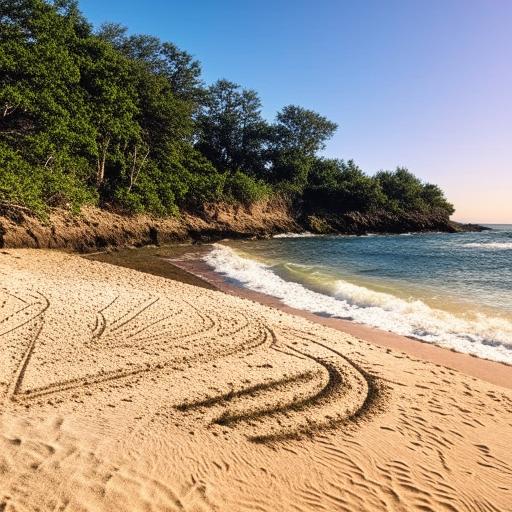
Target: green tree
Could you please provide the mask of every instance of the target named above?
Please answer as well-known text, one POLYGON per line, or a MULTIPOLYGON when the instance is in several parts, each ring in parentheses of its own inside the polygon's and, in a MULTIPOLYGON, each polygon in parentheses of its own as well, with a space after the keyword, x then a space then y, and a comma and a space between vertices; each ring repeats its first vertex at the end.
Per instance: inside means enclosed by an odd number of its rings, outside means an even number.
POLYGON ((175 212, 177 203, 184 202, 192 182, 199 183, 188 169, 198 170, 201 166, 196 165, 199 155, 195 155, 192 147, 193 127, 193 117, 202 94, 199 63, 188 54, 171 43, 161 42, 158 38, 144 35, 128 36, 126 28, 115 24, 104 24, 98 33, 99 38, 107 42, 130 61, 131 82, 135 85, 138 112, 136 118, 139 129, 137 136, 133 137, 127 147, 127 157, 116 197, 125 205, 131 205, 137 211, 146 208, 159 213, 175 212))
POLYGON ((423 201, 427 204, 429 208, 434 209, 438 209, 445 210, 449 216, 450 215, 453 214, 455 210, 452 204, 448 202, 443 192, 440 187, 434 184, 427 183, 423 185, 421 193, 421 197, 423 201))
POLYGON ((307 156, 314 156, 319 150, 324 149, 326 141, 333 135, 337 128, 337 124, 329 120, 316 112, 293 105, 290 105, 283 108, 277 115, 274 127, 274 143, 278 149, 286 151, 295 151, 307 156))
POLYGON ((336 123, 330 121, 316 112, 293 105, 285 106, 277 115, 276 120, 272 127, 269 157, 271 164, 268 169, 269 179, 274 182, 284 182, 291 185, 291 189, 296 193, 301 193, 307 182, 309 172, 315 160, 316 153, 324 148, 326 142, 333 134, 337 128, 336 123))
POLYGON ((130 59, 143 63, 152 74, 162 76, 166 78, 173 93, 177 97, 197 103, 202 96, 203 88, 200 63, 187 52, 180 49, 174 44, 170 42, 163 42, 157 37, 139 34, 129 35, 126 27, 115 23, 103 23, 97 33, 99 37, 109 42, 117 49, 130 59))
POLYGON ((196 146, 213 164, 218 170, 233 172, 240 170, 257 176, 263 169, 265 164, 264 159, 264 149, 267 138, 268 127, 261 115, 261 102, 256 92, 251 90, 243 89, 238 85, 226 80, 220 80, 208 88, 202 107, 197 117, 197 137, 196 146))
POLYGON ((382 171, 376 174, 376 178, 379 182, 383 191, 387 198, 387 208, 393 211, 426 211, 435 209, 445 211, 447 215, 451 215, 454 211, 453 206, 446 199, 444 194, 438 186, 430 184, 425 184, 405 168, 398 167, 394 172, 388 171, 382 171))
POLYGON ((394 171, 381 171, 376 174, 376 178, 379 182, 388 201, 388 207, 393 210, 411 211, 412 210, 423 210, 425 205, 421 197, 422 188, 423 188, 422 182, 405 168, 399 167, 394 171))
POLYGON ((378 210, 384 206, 386 199, 377 180, 367 175, 351 160, 347 161, 332 159, 316 159, 309 175, 308 184, 304 192, 304 200, 308 209, 315 211, 325 211, 333 213, 343 213, 351 211, 365 212, 378 210))
MULTIPOLYGON (((0 156, 0 165, 6 174, 10 166, 12 151, 33 169, 32 191, 39 187, 39 201, 30 203, 36 208, 41 204, 54 204, 70 201, 79 196, 75 193, 82 187, 84 197, 88 196, 87 189, 88 168, 87 157, 94 143, 94 131, 87 121, 87 106, 80 85, 80 60, 77 50, 83 38, 89 35, 89 26, 78 12, 75 2, 59 1, 51 5, 41 0, 0 0, 0 103, 2 110, 0 121, 0 140, 3 144, 0 156)), ((20 169, 26 169, 25 165, 20 165, 20 169)))
POLYGON ((101 190, 115 187, 116 182, 119 178, 130 146, 136 145, 141 138, 140 127, 136 119, 138 112, 137 97, 131 62, 118 52, 109 44, 96 37, 90 37, 83 45, 84 54, 82 64, 82 85, 86 95, 89 109, 89 119, 95 131, 96 186, 101 190))

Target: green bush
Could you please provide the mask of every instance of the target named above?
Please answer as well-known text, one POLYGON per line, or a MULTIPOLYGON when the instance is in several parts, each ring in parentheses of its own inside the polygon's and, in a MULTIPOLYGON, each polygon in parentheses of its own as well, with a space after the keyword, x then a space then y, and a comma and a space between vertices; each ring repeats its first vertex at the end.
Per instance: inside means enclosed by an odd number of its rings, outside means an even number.
POLYGON ((243 204, 248 206, 271 195, 272 190, 270 186, 264 182, 247 175, 240 171, 236 171, 234 174, 228 176, 226 181, 224 194, 227 199, 233 202, 240 202, 243 204))
POLYGON ((226 173, 221 173, 215 172, 203 174, 198 174, 190 172, 185 173, 183 177, 187 186, 187 190, 182 203, 185 208, 197 209, 206 203, 211 203, 223 200, 226 181, 226 173))
POLYGON ((179 211, 176 202, 176 196, 173 190, 172 183, 169 182, 169 176, 161 177, 160 181, 153 175, 144 175, 140 176, 135 186, 131 189, 126 186, 120 186, 115 189, 115 204, 130 213, 140 213, 147 212, 159 216, 174 215, 179 211))
POLYGON ((73 173, 67 172, 61 169, 53 169, 49 171, 46 169, 41 169, 42 188, 41 193, 47 207, 61 207, 70 208, 73 212, 77 213, 83 204, 97 204, 98 200, 98 196, 97 192, 94 188, 87 186, 86 183, 73 173))
POLYGON ((427 211, 435 209, 440 209, 445 210, 448 215, 452 214, 454 211, 453 205, 448 202, 440 188, 435 185, 424 183, 405 168, 398 167, 394 172, 388 171, 382 171, 376 174, 375 178, 379 183, 387 199, 386 208, 391 211, 427 211))
POLYGON ((41 179, 41 174, 37 172, 14 151, 4 145, 0 145, 0 201, 4 203, 9 203, 18 205, 33 209, 36 213, 41 214, 45 211, 46 207, 42 193, 43 183, 41 179))
POLYGON ((351 211, 358 211, 363 212, 374 211, 382 207, 387 201, 378 181, 367 175, 351 161, 345 162, 341 160, 323 159, 318 159, 313 166, 308 179, 308 184, 304 192, 304 200, 309 211, 327 211, 333 213, 343 213, 351 211))
POLYGON ((81 177, 72 172, 66 172, 58 166, 53 167, 35 166, 29 164, 16 152, 4 144, 0 144, 0 202, 20 205, 33 210, 36 214, 44 215, 49 207, 65 207, 77 211, 83 203, 97 203, 97 193, 86 184, 81 177))

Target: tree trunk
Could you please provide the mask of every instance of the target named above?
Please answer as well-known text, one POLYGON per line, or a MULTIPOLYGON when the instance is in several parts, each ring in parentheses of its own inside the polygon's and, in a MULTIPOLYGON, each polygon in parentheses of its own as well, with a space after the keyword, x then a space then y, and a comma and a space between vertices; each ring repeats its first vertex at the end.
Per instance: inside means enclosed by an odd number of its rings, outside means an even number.
POLYGON ((149 154, 149 147, 146 145, 147 150, 141 160, 137 166, 138 152, 138 147, 139 146, 135 145, 133 153, 133 159, 132 166, 130 172, 130 181, 128 189, 128 192, 130 192, 135 184, 137 180, 139 175, 143 168, 149 154))
POLYGON ((100 145, 100 154, 97 160, 97 175, 96 180, 98 188, 103 184, 105 176, 105 166, 108 149, 110 142, 110 138, 106 138, 104 143, 100 145))

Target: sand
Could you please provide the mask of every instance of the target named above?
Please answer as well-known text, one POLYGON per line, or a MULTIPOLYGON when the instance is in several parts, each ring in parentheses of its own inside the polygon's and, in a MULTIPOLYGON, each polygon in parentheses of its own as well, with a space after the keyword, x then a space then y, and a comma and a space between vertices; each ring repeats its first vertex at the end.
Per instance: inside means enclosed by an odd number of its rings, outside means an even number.
POLYGON ((58 252, 9 249, 0 255, 0 510, 121 511, 127 510, 204 511, 473 510, 486 511, 509 510, 512 498, 512 390, 389 348, 381 347, 336 330, 242 298, 58 252))

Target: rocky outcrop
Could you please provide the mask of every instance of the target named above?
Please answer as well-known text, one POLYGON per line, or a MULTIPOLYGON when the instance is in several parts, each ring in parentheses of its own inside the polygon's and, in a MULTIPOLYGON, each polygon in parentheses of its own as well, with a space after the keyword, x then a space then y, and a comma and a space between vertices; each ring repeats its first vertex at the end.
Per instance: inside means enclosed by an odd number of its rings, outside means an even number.
POLYGON ((369 213, 351 212, 339 215, 327 214, 306 215, 302 222, 307 230, 317 233, 340 233, 360 235, 368 233, 395 233, 418 232, 446 232, 479 231, 489 229, 474 224, 468 225, 452 222, 443 210, 426 213, 422 212, 398 213, 392 213, 384 211, 369 213))
POLYGON ((113 247, 155 245, 187 240, 200 241, 210 241, 225 238, 262 238, 285 232, 300 232, 305 230, 317 233, 365 234, 369 232, 380 233, 396 233, 426 231, 452 232, 485 229, 475 225, 466 226, 452 222, 441 212, 434 214, 413 213, 407 214, 392 214, 385 212, 366 214, 355 212, 338 215, 301 215, 294 211, 286 201, 275 199, 259 203, 249 208, 226 204, 217 204, 206 207, 199 213, 184 213, 178 217, 157 218, 146 215, 126 215, 96 208, 84 207, 79 215, 65 210, 52 210, 47 219, 42 220, 23 208, 0 206, 0 248, 56 248, 87 252, 113 247))
POLYGON ((111 247, 156 245, 186 240, 200 240, 205 241, 226 238, 244 238, 269 236, 276 233, 302 230, 301 226, 295 221, 287 204, 282 201, 274 200, 260 203, 249 208, 225 204, 218 204, 205 208, 203 212, 194 214, 185 213, 177 217, 157 218, 146 215, 125 215, 96 208, 84 207, 80 214, 73 214, 65 210, 53 210, 44 221, 24 209, 3 206, 0 212, 0 248, 57 248, 85 252, 111 247))

